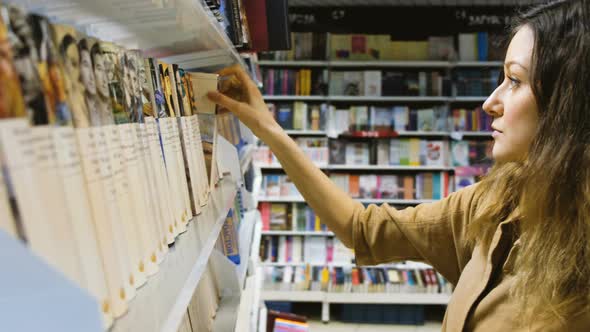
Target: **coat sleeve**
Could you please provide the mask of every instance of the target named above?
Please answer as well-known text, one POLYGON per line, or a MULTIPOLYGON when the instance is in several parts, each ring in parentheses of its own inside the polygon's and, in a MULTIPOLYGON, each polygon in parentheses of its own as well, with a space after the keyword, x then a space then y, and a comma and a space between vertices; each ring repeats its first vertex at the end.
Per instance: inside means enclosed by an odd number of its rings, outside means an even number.
POLYGON ((373 265, 395 261, 408 260, 422 261, 431 265, 447 279, 455 285, 463 268, 471 257, 472 248, 467 244, 466 237, 467 227, 475 213, 476 203, 475 191, 477 184, 463 189, 450 195, 443 200, 398 210, 386 204, 380 206, 370 205, 365 208, 360 202, 356 207, 352 219, 353 227, 352 236, 357 265, 373 265))

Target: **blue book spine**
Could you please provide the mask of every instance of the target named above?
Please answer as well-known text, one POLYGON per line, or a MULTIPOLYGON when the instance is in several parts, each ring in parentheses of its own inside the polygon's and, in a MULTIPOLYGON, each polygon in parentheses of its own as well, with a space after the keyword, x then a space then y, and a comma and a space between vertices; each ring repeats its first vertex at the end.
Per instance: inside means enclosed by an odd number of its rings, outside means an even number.
POLYGON ((488 37, 487 32, 479 32, 477 36, 478 46, 478 60, 481 61, 487 61, 488 59, 488 37))

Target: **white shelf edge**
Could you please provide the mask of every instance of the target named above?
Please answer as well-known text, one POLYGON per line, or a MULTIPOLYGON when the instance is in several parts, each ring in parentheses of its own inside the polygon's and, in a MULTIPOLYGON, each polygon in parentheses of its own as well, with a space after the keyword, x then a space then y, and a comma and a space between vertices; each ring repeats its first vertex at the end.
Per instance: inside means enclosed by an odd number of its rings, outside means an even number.
POLYGON ((207 205, 198 216, 194 218, 187 226, 187 231, 177 237, 176 241, 159 267, 159 272, 148 280, 147 284, 138 290, 135 298, 130 303, 128 313, 114 322, 111 332, 128 331, 155 331, 176 332, 181 323, 191 299, 205 269, 226 217, 228 211, 231 207, 236 193, 235 184, 229 177, 225 177, 218 187, 211 194, 207 205))
POLYGON ((366 61, 324 60, 264 60, 259 62, 259 66, 273 66, 296 67, 301 67, 305 66, 314 67, 330 67, 335 68, 358 67, 413 67, 436 68, 479 67, 499 67, 503 66, 503 62, 499 61, 438 61, 434 60, 420 61, 394 61, 382 60, 366 61))
POLYGON ((291 266, 295 267, 300 266, 304 266, 308 265, 313 267, 318 266, 324 267, 325 266, 330 268, 335 267, 352 268, 354 267, 367 268, 398 269, 432 269, 433 267, 427 264, 418 262, 401 263, 395 263, 383 264, 372 266, 359 266, 353 263, 311 263, 301 262, 297 263, 289 262, 263 262, 259 264, 264 267, 272 267, 291 266))
POLYGON ((252 245, 254 241, 254 236, 256 225, 256 219, 258 215, 257 210, 251 210, 253 211, 246 212, 243 219, 240 224, 239 234, 238 239, 239 243, 240 265, 236 265, 236 271, 240 287, 243 287, 247 272, 250 258, 250 253, 252 249, 252 245))
POLYGON ((241 294, 233 294, 231 295, 222 297, 219 303, 219 306, 213 321, 212 328, 212 332, 221 332, 234 331, 236 325, 237 319, 240 303, 241 294))
POLYGON ((296 67, 304 67, 302 66, 311 67, 324 67, 328 66, 329 62, 328 61, 314 60, 289 61, 291 60, 284 61, 266 60, 261 60, 257 62, 261 66, 273 66, 296 67))
MULTIPOLYGON (((354 200, 367 204, 384 204, 382 203, 405 205, 410 205, 435 202, 439 200, 424 199, 418 200, 391 199, 374 199, 358 198, 354 198, 354 200)), ((258 196, 258 202, 284 203, 305 203, 305 199, 302 197, 276 197, 258 196)))
POLYGON ((429 304, 448 305, 450 298, 450 294, 432 293, 373 293, 369 292, 365 293, 347 293, 327 292, 326 301, 330 303, 353 304, 409 304, 424 305, 429 304))
POLYGON ((285 134, 286 132, 288 135, 292 135, 311 136, 326 136, 328 132, 324 131, 304 130, 285 130, 285 134))
POLYGON ((352 102, 436 102, 440 102, 442 103, 447 102, 452 98, 445 96, 338 96, 335 95, 326 97, 328 101, 343 102, 349 101, 352 102))
POLYGON ((263 289, 261 295, 262 301, 278 301, 301 302, 321 302, 325 301, 326 297, 326 292, 322 291, 271 291, 263 289))
POLYGON ((296 235, 295 236, 299 235, 304 236, 334 236, 334 232, 318 231, 291 231, 285 230, 287 231, 277 231, 270 230, 266 231, 262 231, 261 235, 273 235, 277 236, 281 235, 290 236, 296 235))
MULTIPOLYGON (((414 166, 392 165, 345 165, 337 164, 331 165, 319 164, 315 164, 315 166, 321 169, 330 170, 381 170, 404 171, 450 171, 454 169, 453 167, 443 166, 414 166)), ((260 169, 265 170, 263 169, 278 170, 283 169, 280 164, 257 164, 260 169)))
POLYGON ((327 101, 329 97, 325 96, 306 96, 286 95, 264 95, 263 98, 267 101, 289 101, 293 100, 298 101, 327 101))
MULTIPOLYGON (((199 256, 177 298, 161 330, 164 331, 176 332, 184 316, 202 275, 205 269, 210 256, 217 241, 228 212, 233 205, 233 201, 236 193, 235 186, 232 181, 230 184, 234 189, 230 199, 225 202, 225 205, 222 209, 220 214, 217 218, 213 227, 208 236, 202 250, 204 254, 199 256)), ((210 200, 209 204, 213 203, 210 200)))
POLYGON ((436 305, 446 305, 450 302, 451 295, 447 294, 418 293, 374 293, 368 292, 360 293, 343 293, 319 291, 286 291, 262 290, 262 296, 263 300, 268 301, 303 302, 349 303, 362 304, 413 304, 436 305))

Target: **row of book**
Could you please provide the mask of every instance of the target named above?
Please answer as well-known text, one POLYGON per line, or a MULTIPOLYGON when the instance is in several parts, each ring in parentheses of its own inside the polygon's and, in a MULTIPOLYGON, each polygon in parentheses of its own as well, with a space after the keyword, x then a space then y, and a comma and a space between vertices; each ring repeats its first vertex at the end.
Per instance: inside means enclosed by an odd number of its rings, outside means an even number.
POLYGON ((354 34, 314 33, 294 32, 290 35, 294 46, 293 50, 268 53, 263 55, 265 59, 281 61, 290 60, 323 60, 327 59, 336 60, 359 60, 363 61, 376 60, 411 61, 437 60, 452 61, 487 61, 502 60, 503 56, 500 45, 502 40, 501 35, 486 32, 468 33, 461 33, 454 36, 431 36, 427 40, 411 41, 402 41, 392 40, 391 35, 354 34))
POLYGON ((433 166, 443 167, 450 165, 449 146, 447 141, 432 140, 428 140, 416 138, 403 138, 386 140, 380 139, 375 142, 365 142, 342 140, 329 140, 330 158, 330 165, 355 165, 359 166, 368 165, 433 166))
POLYGON ((451 95, 451 80, 438 71, 392 71, 368 70, 366 71, 331 71, 330 74, 329 94, 337 96, 369 96, 373 97, 384 96, 446 96, 451 95))
POLYGON ((387 175, 365 174, 360 175, 356 174, 331 174, 330 179, 339 187, 353 198, 378 199, 425 200, 438 200, 443 198, 453 191, 453 179, 448 172, 431 172, 412 175, 387 175))
POLYGON ((328 137, 336 137, 340 135, 363 131, 380 132, 383 136, 394 135, 393 131, 401 132, 414 131, 449 131, 491 131, 491 124, 494 118, 488 114, 479 106, 472 109, 460 108, 449 109, 444 105, 426 108, 412 108, 408 106, 369 106, 363 105, 340 109, 333 105, 321 104, 310 104, 306 102, 297 101, 293 103, 267 103, 268 109, 284 130, 328 130, 328 137))
POLYGON ((314 264, 351 264, 354 258, 351 250, 345 247, 337 238, 320 236, 270 236, 266 235, 261 238, 260 253, 260 258, 262 263, 290 263, 299 264, 303 263, 314 264))
MULTIPOLYGON (((324 137, 323 138, 305 137, 297 137, 295 141, 304 153, 318 166, 326 166, 329 162, 329 156, 328 139, 324 137)), ((278 159, 268 146, 264 145, 260 145, 257 149, 254 156, 254 162, 260 166, 272 166, 279 165, 278 159)))
POLYGON ((280 104, 268 103, 267 106, 269 110, 273 115, 275 119, 281 126, 284 130, 309 130, 316 131, 325 130, 326 119, 326 115, 328 111, 328 104, 310 104, 298 101, 293 103, 284 103, 280 104))
POLYGON ((218 89, 218 76, 214 74, 188 73, 175 65, 142 56, 141 52, 87 37, 69 26, 52 24, 43 16, 26 13, 15 7, 0 6, 0 41, 4 54, 0 68, 0 176, 0 229, 21 240, 37 255, 95 297, 100 304, 105 326, 124 314, 137 289, 159 270, 159 266, 179 234, 185 231, 193 216, 200 214, 208 202, 211 191, 228 172, 227 166, 218 163, 216 143, 222 136, 237 146, 243 145, 238 120, 231 115, 218 115, 216 106, 205 97, 206 92, 218 89))
POLYGON ((462 69, 454 72, 454 79, 456 91, 456 95, 461 96, 489 96, 495 89, 498 85, 500 77, 501 71, 500 69, 462 69))
MULTIPOLYGON (((300 146, 315 164, 321 167, 332 165, 368 166, 372 165, 393 166, 423 166, 446 167, 492 165, 492 150, 494 141, 488 140, 468 140, 454 141, 431 140, 412 138, 378 139, 374 141, 360 141, 353 139, 301 138, 296 138, 300 146)), ((261 166, 280 165, 276 157, 268 147, 263 145, 258 148, 255 157, 255 162, 261 166)))
POLYGON ((384 293, 393 294, 397 293, 412 294, 420 293, 435 294, 452 294, 452 285, 439 273, 432 269, 415 268, 348 267, 341 267, 313 266, 307 265, 305 266, 281 266, 264 267, 264 289, 279 291, 324 291, 332 293, 384 293))
POLYGON ((263 231, 273 230, 292 231, 315 231, 320 232, 328 230, 326 225, 322 223, 319 218, 312 209, 306 203, 279 203, 261 202, 259 205, 259 209, 261 216, 263 231))
POLYGON ((301 69, 297 70, 287 69, 263 69, 262 73, 264 89, 264 94, 269 95, 289 95, 298 96, 325 95, 327 92, 327 85, 329 81, 329 70, 321 70, 301 69))
MULTIPOLYGON (((336 173, 330 175, 330 179, 344 191, 354 198, 377 199, 392 199, 413 200, 418 199, 434 200, 443 198, 453 191, 453 184, 454 178, 447 172, 428 172, 410 175, 344 174, 336 173)), ((272 198, 296 198, 301 197, 299 192, 291 180, 287 175, 268 174, 263 176, 262 186, 260 194, 265 197, 272 198)))

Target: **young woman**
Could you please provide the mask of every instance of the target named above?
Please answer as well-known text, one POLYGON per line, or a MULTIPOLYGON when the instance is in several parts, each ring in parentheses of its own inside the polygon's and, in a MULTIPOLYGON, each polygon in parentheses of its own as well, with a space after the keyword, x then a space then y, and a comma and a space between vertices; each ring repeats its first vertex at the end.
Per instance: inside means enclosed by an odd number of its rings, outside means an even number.
POLYGON ((354 249, 358 265, 376 264, 400 260, 422 260, 430 264, 456 286, 443 323, 444 331, 590 331, 590 150, 590 0, 553 1, 535 8, 516 19, 504 64, 503 80, 484 104, 485 111, 493 116, 494 140, 493 155, 496 163, 490 174, 480 183, 461 190, 438 202, 399 211, 387 205, 364 207, 335 186, 320 170, 316 168, 274 121, 255 86, 240 69, 232 68, 221 74, 235 74, 243 86, 242 102, 215 92, 209 94, 210 99, 234 112, 261 139, 269 145, 307 202, 344 243, 354 249))

